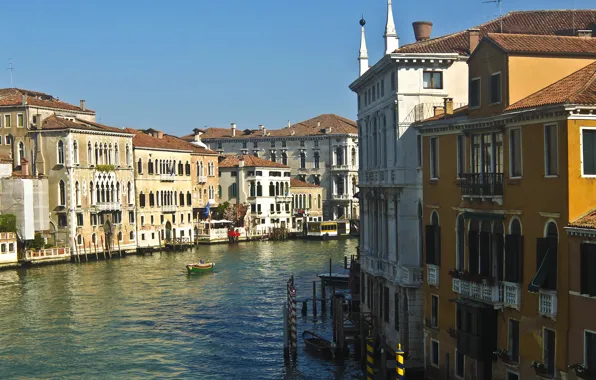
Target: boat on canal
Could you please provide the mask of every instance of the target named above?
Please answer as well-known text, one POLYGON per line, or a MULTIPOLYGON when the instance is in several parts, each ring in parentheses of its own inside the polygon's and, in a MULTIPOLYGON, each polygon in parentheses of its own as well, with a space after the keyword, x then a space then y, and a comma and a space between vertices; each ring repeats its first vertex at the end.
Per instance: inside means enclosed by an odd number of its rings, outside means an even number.
POLYGON ((208 263, 199 263, 187 264, 186 267, 188 271, 189 274, 194 273, 202 273, 211 272, 213 269, 215 264, 210 262, 208 263))
POLYGON ((331 240, 351 237, 349 236, 350 227, 350 221, 346 220, 340 220, 336 221, 324 221, 308 222, 307 225, 305 238, 315 240, 331 240))
POLYGON ((333 352, 332 343, 328 340, 319 336, 313 332, 309 331, 304 331, 302 334, 303 340, 307 349, 312 353, 320 355, 326 358, 333 358, 333 352))

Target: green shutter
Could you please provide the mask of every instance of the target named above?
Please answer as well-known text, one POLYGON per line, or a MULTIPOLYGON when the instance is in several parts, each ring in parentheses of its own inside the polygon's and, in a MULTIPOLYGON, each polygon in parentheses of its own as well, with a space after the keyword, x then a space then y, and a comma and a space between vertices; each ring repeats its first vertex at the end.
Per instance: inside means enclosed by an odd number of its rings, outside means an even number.
POLYGON ((583 130, 582 135, 583 161, 583 171, 585 175, 596 175, 596 149, 595 142, 596 132, 588 130, 583 130))

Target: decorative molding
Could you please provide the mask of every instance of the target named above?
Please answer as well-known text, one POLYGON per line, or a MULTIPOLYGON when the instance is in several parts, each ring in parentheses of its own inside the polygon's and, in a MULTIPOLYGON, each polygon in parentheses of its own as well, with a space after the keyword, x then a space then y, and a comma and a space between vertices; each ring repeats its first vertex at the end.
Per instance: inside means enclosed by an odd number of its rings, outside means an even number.
POLYGON ((510 215, 523 215, 523 211, 519 210, 493 210, 479 209, 460 207, 452 207, 453 210, 459 212, 480 212, 489 214, 510 215))
POLYGON ((438 205, 430 205, 426 204, 425 207, 429 209, 438 209, 441 207, 438 205))
POLYGON ((556 219, 560 218, 560 213, 541 212, 540 213, 539 211, 539 215, 546 218, 552 218, 556 219))

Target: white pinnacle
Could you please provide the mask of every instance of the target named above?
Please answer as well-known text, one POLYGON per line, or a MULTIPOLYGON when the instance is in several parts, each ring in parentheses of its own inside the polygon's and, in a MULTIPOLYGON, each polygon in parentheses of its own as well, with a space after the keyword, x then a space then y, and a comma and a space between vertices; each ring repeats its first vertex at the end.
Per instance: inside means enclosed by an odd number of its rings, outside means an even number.
POLYGON ((392 9, 392 1, 388 0, 387 9, 387 15, 386 28, 384 36, 385 42, 385 54, 389 54, 399 48, 399 43, 394 22, 393 14, 392 9))
POLYGON ((358 59, 359 61, 359 76, 363 75, 369 68, 368 59, 368 55, 366 46, 365 33, 364 25, 365 23, 364 19, 361 19, 360 23, 361 25, 361 33, 360 50, 358 59))

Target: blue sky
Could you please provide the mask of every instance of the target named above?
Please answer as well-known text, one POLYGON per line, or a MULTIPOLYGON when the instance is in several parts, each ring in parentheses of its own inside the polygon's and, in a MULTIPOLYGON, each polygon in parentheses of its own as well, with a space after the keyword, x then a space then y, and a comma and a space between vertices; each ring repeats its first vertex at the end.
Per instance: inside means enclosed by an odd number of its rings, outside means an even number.
MULTIPOLYGON (((181 135, 189 133, 195 127, 228 126, 235 121, 239 128, 254 128, 260 123, 273 130, 323 113, 335 113, 352 119, 356 116, 355 97, 347 87, 357 77, 360 28, 358 22, 362 13, 366 19, 368 51, 371 63, 379 59, 383 51, 386 0, 307 0, 293 1, 253 0, 161 0, 125 0, 65 1, 29 0, 24 8, 19 1, 5 2, 2 7, 1 31, 4 37, 0 57, 0 68, 6 68, 10 57, 13 63, 13 86, 49 93, 63 100, 77 104, 79 99, 86 99, 88 107, 97 110, 99 122, 121 127, 154 128, 181 135)), ((394 0, 394 17, 401 44, 413 42, 412 21, 429 20, 434 22, 433 37, 464 29, 499 16, 497 6, 477 0, 445 0, 404 1, 394 0)), ((503 0, 503 11, 534 9, 594 9, 595 0, 503 0)), ((9 70, 0 70, 0 87, 10 87, 9 70)))

